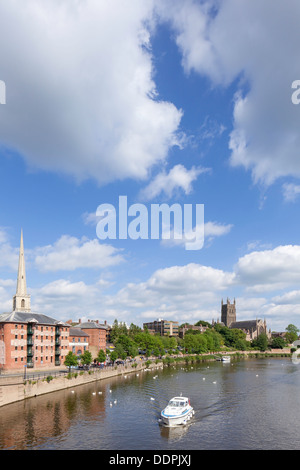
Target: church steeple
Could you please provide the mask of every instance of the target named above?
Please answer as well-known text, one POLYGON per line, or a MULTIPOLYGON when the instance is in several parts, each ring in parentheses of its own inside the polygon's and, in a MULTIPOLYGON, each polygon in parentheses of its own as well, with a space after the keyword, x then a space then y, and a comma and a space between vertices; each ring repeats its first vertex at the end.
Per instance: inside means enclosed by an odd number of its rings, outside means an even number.
POLYGON ((19 255, 18 275, 17 280, 17 285, 16 294, 13 298, 13 310, 16 311, 31 312, 30 303, 30 295, 27 294, 26 282, 25 263, 24 253, 23 236, 23 231, 21 230, 20 250, 19 255))

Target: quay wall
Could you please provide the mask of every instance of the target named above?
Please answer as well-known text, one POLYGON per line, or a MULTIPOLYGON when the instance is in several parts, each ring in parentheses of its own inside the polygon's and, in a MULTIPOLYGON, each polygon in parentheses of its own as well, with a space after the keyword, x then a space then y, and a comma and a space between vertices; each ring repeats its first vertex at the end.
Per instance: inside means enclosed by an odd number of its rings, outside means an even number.
MULTIPOLYGON (((41 395, 86 384, 104 379, 137 372, 148 368, 143 364, 139 364, 136 368, 130 367, 118 366, 117 368, 101 369, 94 370, 90 373, 86 371, 82 373, 72 371, 70 379, 66 376, 58 376, 49 381, 45 379, 41 380, 24 380, 22 376, 11 377, 0 376, 0 407, 9 404, 29 398, 32 398, 41 395)), ((163 366, 159 363, 157 364, 150 364, 148 367, 149 369, 163 366)))

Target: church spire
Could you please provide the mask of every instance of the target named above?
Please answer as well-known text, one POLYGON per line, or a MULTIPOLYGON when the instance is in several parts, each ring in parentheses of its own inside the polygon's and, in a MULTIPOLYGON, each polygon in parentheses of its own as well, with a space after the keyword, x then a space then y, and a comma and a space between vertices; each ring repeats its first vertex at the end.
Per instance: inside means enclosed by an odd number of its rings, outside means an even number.
POLYGON ((30 295, 27 294, 26 282, 25 263, 24 253, 23 236, 23 231, 21 230, 20 250, 19 255, 18 275, 17 280, 17 285, 16 294, 13 298, 13 310, 18 311, 31 312, 30 305, 30 295))
POLYGON ((20 251, 19 252, 19 263, 18 270, 17 287, 16 294, 19 295, 27 294, 26 285, 25 261, 24 256, 23 233, 21 229, 20 251))

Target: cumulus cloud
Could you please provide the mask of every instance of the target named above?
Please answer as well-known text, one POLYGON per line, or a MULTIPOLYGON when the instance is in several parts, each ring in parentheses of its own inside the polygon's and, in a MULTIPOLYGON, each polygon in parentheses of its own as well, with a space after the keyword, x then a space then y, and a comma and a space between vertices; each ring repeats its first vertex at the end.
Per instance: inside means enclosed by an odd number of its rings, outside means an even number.
POLYGON ((43 271, 74 270, 80 268, 104 268, 121 263, 124 259, 119 250, 116 249, 110 245, 100 243, 98 239, 90 240, 84 237, 80 239, 68 235, 64 235, 52 245, 41 247, 36 250, 35 263, 38 268, 43 271))
MULTIPOLYGON (((236 264, 228 271, 214 267, 195 263, 158 269, 146 279, 139 282, 131 282, 112 293, 113 279, 102 274, 90 284, 79 278, 76 269, 99 269, 119 265, 124 259, 119 251, 111 247, 100 244, 98 240, 80 239, 65 235, 51 245, 25 250, 31 265, 46 273, 48 278, 54 273, 61 270, 72 271, 72 279, 58 278, 45 283, 40 277, 39 287, 33 287, 28 282, 28 290, 32 297, 32 309, 66 321, 70 318, 77 319, 85 316, 111 322, 116 318, 141 325, 148 319, 160 317, 173 320, 195 322, 201 319, 209 321, 220 318, 220 299, 231 295, 236 297, 238 319, 266 318, 272 325, 272 329, 283 329, 286 321, 297 325, 300 305, 300 292, 298 288, 300 281, 300 246, 294 245, 279 246, 273 249, 257 250, 240 257, 236 264)), ((12 297, 15 292, 16 280, 0 278, 1 311, 10 311, 12 307, 12 297)), ((0 249, 6 246, 7 254, 19 251, 10 245, 6 234, 0 249)), ((212 225, 212 233, 220 230, 212 225)), ((17 272, 17 256, 13 268, 17 272)))
POLYGON ((290 202, 294 202, 300 193, 300 185, 295 184, 291 183, 286 183, 282 185, 283 192, 283 196, 285 201, 290 202))
MULTIPOLYGON (((174 231, 170 231, 170 237, 168 238, 162 239, 161 244, 164 246, 172 247, 173 246, 184 246, 188 243, 196 239, 196 232, 201 235, 203 226, 198 224, 191 230, 186 233, 179 234, 174 231)), ((209 244, 213 241, 215 237, 219 237, 225 235, 229 233, 233 226, 232 224, 221 224, 217 222, 207 221, 209 222, 204 223, 204 243, 209 244)))
POLYGON ((234 269, 236 274, 237 282, 243 284, 250 290, 263 291, 280 289, 300 283, 300 246, 296 245, 286 245, 277 247, 272 250, 255 251, 244 256, 239 259, 234 269))
POLYGON ((213 86, 226 87, 236 82, 238 91, 234 97, 233 129, 230 135, 229 146, 231 152, 230 161, 233 166, 242 166, 252 172, 253 180, 268 185, 280 177, 289 175, 300 177, 300 161, 299 157, 300 139, 299 129, 300 121, 299 108, 291 102, 292 82, 299 78, 299 51, 290 45, 299 44, 300 34, 297 19, 300 13, 300 3, 296 0, 291 0, 288 6, 277 0, 225 0, 197 2, 193 0, 160 2, 158 7, 161 17, 168 21, 174 32, 175 40, 182 55, 182 63, 186 73, 194 72, 209 77, 213 86))
POLYGON ((208 266, 204 266, 194 263, 183 266, 173 266, 168 268, 160 269, 154 272, 147 281, 139 283, 129 283, 107 302, 106 305, 121 312, 124 311, 130 311, 132 315, 136 315, 141 319, 162 317, 181 321, 187 319, 197 321, 201 318, 211 321, 213 315, 216 319, 218 312, 219 302, 221 293, 230 288, 234 282, 234 275, 208 266))
POLYGON ((183 113, 171 103, 160 100, 155 85, 150 39, 153 23, 153 0, 123 2, 119 0, 106 1, 92 0, 71 2, 67 0, 51 0, 44 2, 12 0, 0 3, 0 37, 1 77, 7 85, 7 101, 4 112, 0 118, 0 141, 3 149, 17 151, 24 157, 30 166, 67 173, 80 180, 91 177, 101 183, 129 177, 138 179, 146 178, 152 165, 165 161, 170 147, 179 143, 177 132, 183 113))
POLYGON ((183 165, 179 164, 173 167, 169 172, 163 171, 157 175, 155 177, 141 192, 141 197, 147 200, 153 199, 162 194, 170 198, 179 191, 183 191, 184 194, 190 194, 192 190, 192 184, 197 178, 200 174, 209 171, 205 168, 200 168, 193 167, 188 171, 183 165))

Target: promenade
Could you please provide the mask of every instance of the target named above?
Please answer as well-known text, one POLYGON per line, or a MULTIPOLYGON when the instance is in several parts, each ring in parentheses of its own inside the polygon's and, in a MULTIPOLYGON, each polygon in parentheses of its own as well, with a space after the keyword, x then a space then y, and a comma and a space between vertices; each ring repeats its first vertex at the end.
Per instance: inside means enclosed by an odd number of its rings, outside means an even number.
POLYGON ((54 371, 52 375, 50 370, 36 371, 24 379, 24 374, 6 374, 0 376, 0 407, 18 401, 61 390, 71 388, 100 380, 109 378, 133 373, 159 367, 162 367, 162 363, 152 363, 146 366, 145 362, 140 361, 135 368, 130 364, 106 367, 102 369, 94 368, 87 371, 82 371, 71 369, 71 373, 67 370, 62 372, 54 371))

